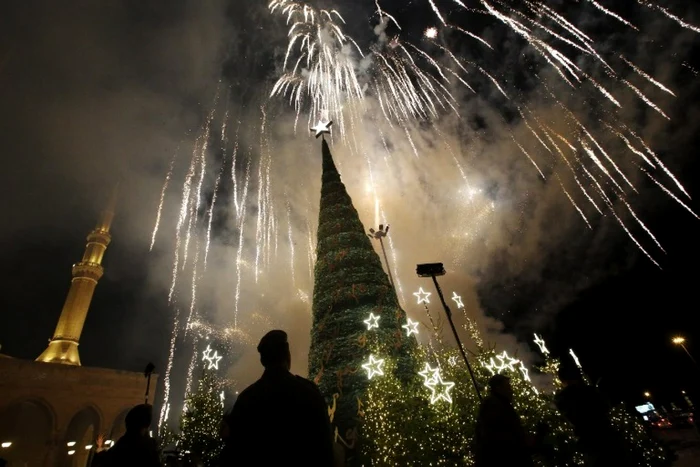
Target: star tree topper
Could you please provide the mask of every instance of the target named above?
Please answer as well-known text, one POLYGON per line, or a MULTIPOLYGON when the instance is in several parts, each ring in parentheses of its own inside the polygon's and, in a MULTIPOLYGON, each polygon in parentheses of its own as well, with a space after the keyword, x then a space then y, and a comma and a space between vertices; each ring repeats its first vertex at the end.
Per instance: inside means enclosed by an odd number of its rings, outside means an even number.
POLYGON ((330 128, 334 122, 331 120, 327 121, 319 120, 315 126, 310 128, 310 131, 314 132, 316 138, 324 134, 330 134, 330 128))
POLYGON ((409 318, 407 318, 407 323, 401 326, 406 330, 407 336, 408 338, 411 334, 415 334, 417 335, 419 333, 418 328, 419 322, 415 322, 413 321, 409 318))
POLYGON ((362 321, 367 325, 367 329, 370 330, 373 328, 377 328, 379 327, 378 322, 380 318, 380 316, 376 316, 372 313, 371 312, 369 316, 366 320, 362 321))
POLYGON ((362 368, 366 370, 368 374, 368 379, 372 379, 376 375, 384 376, 384 373, 382 368, 384 364, 384 359, 377 359, 371 354, 368 362, 362 365, 362 368))
POLYGON ((212 350, 209 344, 203 353, 203 361, 207 361, 208 363, 207 369, 209 370, 214 369, 218 370, 218 366, 219 362, 222 358, 222 356, 219 356, 217 351, 212 350), (212 356, 212 351, 214 352, 212 356))
POLYGON ((428 304, 430 303, 429 298, 430 294, 432 293, 424 291, 421 286, 418 292, 413 293, 413 295, 417 297, 417 304, 419 304, 423 303, 428 304))

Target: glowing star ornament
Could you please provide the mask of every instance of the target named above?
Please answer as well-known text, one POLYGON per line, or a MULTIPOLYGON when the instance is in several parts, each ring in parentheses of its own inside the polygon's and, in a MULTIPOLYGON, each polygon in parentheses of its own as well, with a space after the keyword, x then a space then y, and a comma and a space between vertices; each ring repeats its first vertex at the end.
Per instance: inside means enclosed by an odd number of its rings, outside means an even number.
POLYGON ((439 372, 436 377, 433 381, 432 380, 423 384, 431 390, 431 403, 434 404, 440 400, 443 400, 451 404, 452 400, 450 392, 456 384, 453 382, 445 382, 439 372))
POLYGON ((539 348, 543 355, 547 355, 549 354, 549 350, 547 348, 545 344, 545 342, 540 336, 535 333, 534 335, 535 337, 534 342, 539 348))
POLYGON ((380 318, 380 316, 376 316, 372 313, 371 312, 369 316, 366 320, 362 321, 367 325, 367 329, 370 330, 374 328, 378 328, 379 327, 378 322, 380 318))
POLYGON ((569 353, 574 360, 575 363, 580 370, 582 367, 579 360, 577 356, 574 352, 572 348, 571 350, 570 348, 569 353))
POLYGON ((508 356, 507 352, 503 350, 503 352, 495 357, 501 361, 501 369, 508 368, 509 371, 514 371, 517 364, 520 363, 520 360, 508 356))
POLYGON ((491 358, 490 359, 489 363, 484 363, 483 366, 490 371, 492 375, 499 373, 503 369, 493 360, 495 359, 491 358))
POLYGON ((456 305, 458 309, 464 308, 464 305, 461 296, 457 295, 457 293, 455 292, 453 292, 452 300, 455 301, 456 305))
POLYGON ((377 359, 371 354, 368 362, 362 365, 362 368, 366 370, 368 374, 368 379, 372 379, 376 375, 384 376, 383 367, 384 363, 384 359, 377 359))
POLYGON ((454 366, 453 367, 457 365, 457 357, 455 356, 450 356, 448 360, 448 364, 449 362, 450 366, 454 366))
POLYGON ((332 119, 324 123, 324 120, 319 120, 315 126, 310 128, 310 131, 314 132, 316 138, 324 134, 330 134, 330 128, 333 123, 332 119))
POLYGON ((413 321, 409 318, 407 318, 407 323, 401 326, 406 330, 407 336, 408 338, 411 334, 415 334, 417 335, 419 333, 418 328, 419 322, 415 322, 413 321))
POLYGON ((436 369, 431 368, 429 364, 425 363, 424 369, 417 373, 424 378, 424 384, 427 387, 428 384, 436 381, 439 376, 439 372, 440 372, 439 368, 434 368, 436 369))
POLYGON ((518 368, 522 374, 525 381, 531 382, 531 380, 529 376, 529 372, 522 362, 519 363, 519 368, 518 368))
POLYGON ((218 352, 211 349, 209 344, 203 353, 203 361, 207 361, 208 363, 207 369, 209 370, 214 369, 218 370, 218 365, 223 356, 218 356, 218 352), (213 351, 213 355, 212 352, 213 351))
POLYGON ((221 391, 220 395, 220 399, 222 407, 225 405, 225 395, 224 391, 221 391))
POLYGON ((422 303, 429 304, 430 302, 428 297, 432 294, 429 292, 424 291, 421 286, 418 291, 412 294, 417 297, 417 305, 422 303))

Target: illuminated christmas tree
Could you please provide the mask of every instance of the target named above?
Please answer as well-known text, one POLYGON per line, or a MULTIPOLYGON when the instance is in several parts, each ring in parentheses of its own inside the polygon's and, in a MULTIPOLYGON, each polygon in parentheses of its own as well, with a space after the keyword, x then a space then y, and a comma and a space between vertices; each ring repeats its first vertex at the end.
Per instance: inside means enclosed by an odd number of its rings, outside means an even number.
POLYGON ((196 391, 188 395, 186 399, 186 408, 180 420, 180 434, 178 447, 185 456, 202 462, 204 466, 214 466, 223 446, 223 442, 219 434, 220 426, 223 415, 223 405, 221 395, 221 386, 212 371, 205 369, 200 378, 196 391))
POLYGON ((322 178, 313 299, 313 319, 309 360, 309 375, 316 383, 327 400, 337 442, 346 447, 346 464, 351 465, 360 463, 358 444, 361 440, 362 406, 366 400, 368 384, 375 378, 390 375, 400 381, 414 379, 415 367, 412 356, 417 341, 401 332, 407 318, 399 304, 378 256, 374 250, 337 170, 327 143, 322 140, 322 178), (385 365, 389 359, 392 363, 391 368, 385 365))

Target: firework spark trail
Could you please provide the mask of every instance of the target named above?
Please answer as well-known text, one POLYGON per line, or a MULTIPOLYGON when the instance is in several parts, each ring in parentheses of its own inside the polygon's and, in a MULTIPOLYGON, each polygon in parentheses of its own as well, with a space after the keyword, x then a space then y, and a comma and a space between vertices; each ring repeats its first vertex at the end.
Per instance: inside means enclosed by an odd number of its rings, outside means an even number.
POLYGON ((645 150, 668 177, 674 182, 678 189, 690 199, 692 198, 677 178, 665 165, 652 150, 648 146, 643 139, 634 132, 628 128, 623 124, 620 125, 643 146, 645 150))
POLYGON ((225 152, 221 164, 220 170, 215 181, 213 191, 211 204, 209 209, 208 216, 206 239, 204 259, 204 270, 206 271, 208 257, 210 246, 212 225, 214 210, 217 197, 218 190, 220 183, 225 167, 225 152))
MULTIPOLYGON (((178 220, 175 231, 175 242, 174 257, 170 290, 169 289, 168 302, 171 303, 177 281, 178 275, 182 236, 182 228, 188 216, 190 199, 190 195, 192 184, 196 169, 196 159, 193 155, 191 159, 190 166, 183 182, 182 197, 181 205, 178 220)), ((196 141, 194 151, 195 154, 197 150, 198 141, 196 141)))
POLYGON ((198 340, 198 336, 194 335, 192 342, 192 356, 188 367, 187 374, 185 393, 186 398, 191 392, 195 362, 199 361, 198 356, 199 356, 197 348, 198 340))
POLYGON ((620 218, 615 211, 614 207, 610 201, 606 199, 606 203, 608 206, 609 210, 613 215, 617 221, 620 226, 621 226, 628 236, 645 255, 651 262, 661 269, 661 267, 655 259, 647 252, 636 238, 630 231, 624 223, 620 218))
MULTIPOLYGON (((389 245, 389 249, 392 257, 392 261, 394 265, 397 272, 394 276, 398 294, 398 298, 401 304, 406 304, 405 300, 404 293, 400 278, 400 274, 398 274, 398 261, 396 251, 393 240, 391 236, 387 235, 389 245)), ((388 225, 388 219, 384 211, 381 212, 382 218, 385 225, 388 225)), ((389 267, 389 265, 386 266, 389 267)))
POLYGON ((636 87, 626 80, 621 81, 637 94, 639 98, 643 100, 646 104, 668 120, 670 119, 664 112, 636 87))
POLYGON ((179 149, 179 145, 171 159, 168 171, 163 184, 159 200, 156 216, 155 224, 153 229, 151 243, 149 249, 150 252, 153 249, 158 231, 162 213, 165 196, 169 183, 173 173, 175 163, 179 149))
POLYGON ((290 246, 290 266, 293 286, 296 290, 297 286, 296 284, 295 269, 295 254, 294 243, 292 233, 292 225, 291 206, 289 202, 289 198, 285 190, 285 195, 287 211, 288 238, 288 242, 290 246))
POLYGON ((652 161, 648 158, 646 156, 643 152, 634 147, 627 137, 626 137, 620 132, 607 123, 601 120, 601 123, 624 142, 630 151, 641 158, 646 163, 653 168, 656 167, 652 161))
POLYGON ((700 217, 688 206, 674 194, 666 187, 655 179, 650 173, 644 169, 640 168, 641 171, 645 173, 648 177, 668 195, 684 208, 697 219, 700 219, 700 217))
POLYGON ((646 79, 660 89, 669 94, 676 97, 675 93, 661 83, 645 72, 628 60, 622 55, 620 55, 620 58, 638 74, 646 79))
POLYGON ((541 170, 537 164, 530 155, 516 139, 511 135, 512 138, 515 143, 536 169, 544 181, 546 178, 541 170))
POLYGON ((450 26, 450 27, 476 40, 480 42, 486 46, 490 49, 493 50, 493 48, 487 41, 480 37, 464 29, 457 26, 451 25, 450 26))
POLYGON ((662 252, 666 253, 665 249, 662 246, 654 235, 637 215, 636 213, 623 196, 620 196, 619 199, 621 200, 633 217, 641 227, 649 236, 655 243, 662 252))
POLYGON ((583 212, 566 189, 558 174, 555 175, 562 189, 569 200, 574 207, 578 212, 588 227, 588 228, 592 230, 592 226, 583 212))
POLYGON ((173 330, 171 334, 171 338, 169 348, 169 353, 164 380, 164 401, 161 410, 158 426, 158 432, 160 432, 162 426, 167 417, 166 413, 169 400, 171 387, 170 380, 174 359, 176 339, 177 339, 179 324, 179 313, 180 315, 179 306, 177 308, 173 322, 173 330))
POLYGON ((241 122, 239 119, 235 138, 234 147, 232 153, 232 160, 231 175, 233 186, 233 198, 235 210, 237 217, 240 216, 240 207, 238 197, 238 181, 236 172, 238 151, 239 149, 239 134, 241 122))
POLYGON ((594 0, 588 0, 588 2, 594 5, 594 6, 605 14, 619 21, 629 27, 639 32, 639 29, 628 21, 619 15, 607 9, 594 0))
POLYGON ((700 28, 696 26, 689 24, 679 17, 673 14, 666 9, 660 6, 645 0, 638 0, 638 3, 645 6, 649 8, 655 9, 661 12, 670 19, 674 20, 678 24, 682 27, 693 31, 700 34, 700 28))
POLYGON ((258 214, 256 220, 256 244, 255 267, 255 281, 258 282, 259 274, 259 269, 262 244, 261 232, 262 230, 262 220, 263 212, 262 208, 263 196, 262 171, 262 164, 258 164, 258 214))
POLYGON ((186 336, 190 325, 192 318, 195 314, 197 302, 197 289, 199 276, 198 273, 200 250, 200 243, 197 239, 195 251, 195 256, 193 264, 192 273, 190 305, 189 313, 187 318, 185 330, 185 334, 186 336))
POLYGON ((249 157, 247 162, 244 186, 242 194, 241 205, 241 215, 237 223, 239 233, 238 246, 236 254, 236 286, 234 306, 234 328, 238 328, 238 324, 239 306, 241 289, 242 275, 241 273, 242 257, 244 242, 245 216, 247 205, 247 197, 250 178, 251 157, 249 157))
POLYGON ((403 127, 404 130, 406 134, 411 147, 416 158, 420 158, 417 149, 409 132, 407 127, 403 127))

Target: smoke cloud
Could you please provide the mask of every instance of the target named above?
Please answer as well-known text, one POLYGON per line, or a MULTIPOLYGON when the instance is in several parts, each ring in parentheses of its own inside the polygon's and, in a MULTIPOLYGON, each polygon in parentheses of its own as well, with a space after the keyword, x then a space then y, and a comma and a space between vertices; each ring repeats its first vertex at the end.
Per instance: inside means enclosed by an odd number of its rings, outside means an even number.
MULTIPOLYGON (((13 4, 0 20, 0 145, 6 153, 0 194, 6 201, 6 223, 0 234, 9 263, 47 237, 72 243, 70 260, 78 260, 80 244, 113 184, 120 179, 121 195, 113 242, 105 257, 106 274, 89 317, 81 349, 95 365, 135 366, 145 359, 157 360, 164 374, 173 316, 201 323, 197 352, 207 337, 220 346, 226 368, 237 389, 255 380, 261 371, 254 345, 270 328, 283 328, 290 334, 295 372, 306 375, 320 178, 320 146, 308 133, 304 115, 298 121, 286 101, 266 99, 285 52, 286 31, 282 17, 269 17, 263 3, 216 1, 208 2, 126 2, 95 6, 90 2, 13 4), (186 260, 182 249, 173 304, 166 303, 172 283, 176 231, 186 175, 210 119, 203 188, 186 260), (153 252, 149 250, 162 187, 172 160, 173 164, 153 252), (208 210, 220 175, 209 246, 206 254, 208 210), (256 224, 263 209, 275 220, 261 240, 256 224), (268 165, 271 204, 262 206, 259 195, 268 165), (240 203, 248 169, 250 175, 244 217, 240 203), (118 352, 99 350, 106 338, 118 352), (237 325, 233 339, 220 336, 237 325)), ((390 223, 389 264, 399 285, 399 297, 410 318, 429 322, 412 294, 420 287, 432 292, 430 308, 434 316, 442 313, 431 284, 413 274, 416 263, 442 261, 449 273, 440 281, 448 300, 454 291, 462 297, 467 314, 477 322, 487 342, 531 363, 537 360, 523 340, 540 331, 581 291, 640 257, 613 215, 601 216, 583 195, 565 164, 544 149, 521 118, 503 112, 509 104, 485 76, 473 76, 476 95, 454 83, 460 114, 447 113, 430 125, 410 121, 405 127, 384 121, 378 101, 368 96, 364 115, 344 141, 335 133, 331 148, 342 177, 366 227, 390 223), (610 266, 613 253, 621 244, 631 252, 629 262, 610 266), (531 156, 546 176, 542 177, 514 140, 531 156), (591 229, 564 192, 565 188, 586 217, 591 229)), ((697 92, 697 78, 680 65, 698 39, 659 15, 639 14, 634 19, 644 34, 633 39, 622 28, 606 36, 602 49, 620 48, 625 57, 678 93, 675 99, 627 69, 627 78, 672 116, 670 123, 620 84, 613 89, 621 105, 618 119, 631 126, 677 174, 684 162, 673 158, 674 149, 685 145, 697 129, 697 92), (648 45, 662 37, 679 58, 671 62, 652 58, 648 45)), ((600 120, 604 97, 587 83, 580 91, 571 89, 550 69, 537 78, 524 71, 535 54, 498 25, 484 25, 481 36, 499 51, 481 65, 501 82, 521 84, 522 93, 511 97, 557 133, 573 134, 558 105, 569 107, 596 135, 639 193, 626 189, 630 204, 643 215, 665 205, 658 199, 664 196, 637 168, 642 162, 613 133, 603 131, 600 120)), ((33 319, 44 321, 31 349, 10 341, 18 354, 38 355, 60 309, 62 288, 46 298, 35 298, 37 318, 10 313, 1 328, 30 328, 33 319)), ((657 260, 663 256, 618 199, 614 207, 622 220, 657 260)), ((172 385, 183 385, 193 350, 179 339, 172 385)), ((336 6, 351 24, 364 24, 373 6, 363 12, 340 0, 336 6)), ((387 24, 373 21, 365 32, 367 41, 388 42, 387 24)), ((601 16, 582 11, 581 28, 601 29, 601 16)), ((67 278, 68 262, 48 265, 51 278, 67 278)), ((362 73, 372 64, 357 60, 362 73)), ((430 329, 423 327, 422 340, 430 337, 430 329)), ((453 342, 446 328, 443 339, 453 342)))

